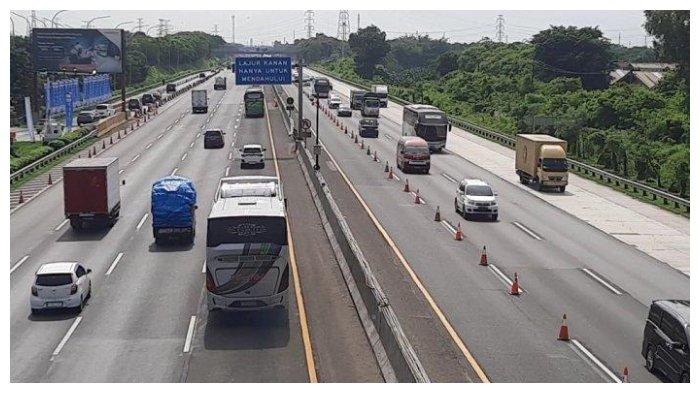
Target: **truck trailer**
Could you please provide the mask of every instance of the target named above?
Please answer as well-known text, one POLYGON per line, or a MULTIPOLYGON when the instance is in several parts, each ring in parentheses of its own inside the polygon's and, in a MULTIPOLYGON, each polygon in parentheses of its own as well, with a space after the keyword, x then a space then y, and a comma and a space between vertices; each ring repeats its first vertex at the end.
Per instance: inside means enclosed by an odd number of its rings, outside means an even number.
POLYGON ((380 102, 380 107, 385 108, 388 106, 388 87, 385 85, 371 85, 371 89, 370 91, 375 94, 378 98, 380 102))
POLYGON ((207 90, 192 90, 191 96, 192 98, 192 113, 208 113, 208 105, 207 90))
POLYGON ((113 226, 118 218, 120 210, 119 168, 118 157, 106 157, 104 158, 78 158, 63 166, 64 213, 72 228, 77 231, 89 226, 113 226))
POLYGON ((151 193, 151 207, 153 235, 156 244, 161 244, 167 241, 177 241, 193 244, 195 237, 195 215, 197 195, 194 185, 190 179, 178 176, 169 176, 160 179, 153 183, 151 193))
POLYGON ((538 191, 545 187, 552 187, 563 194, 568 183, 568 163, 566 158, 567 142, 546 134, 517 134, 516 139, 516 171, 522 184, 533 184, 538 191))

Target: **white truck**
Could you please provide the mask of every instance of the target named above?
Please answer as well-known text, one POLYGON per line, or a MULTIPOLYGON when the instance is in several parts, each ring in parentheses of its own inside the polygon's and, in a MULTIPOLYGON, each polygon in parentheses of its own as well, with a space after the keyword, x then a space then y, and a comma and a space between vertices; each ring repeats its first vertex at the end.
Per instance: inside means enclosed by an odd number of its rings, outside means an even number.
POLYGON ((371 92, 376 94, 376 95, 380 102, 380 107, 384 107, 383 108, 387 107, 388 103, 388 87, 385 85, 371 85, 371 92))
POLYGON ((207 90, 192 90, 191 96, 192 104, 192 113, 208 113, 208 105, 207 90))

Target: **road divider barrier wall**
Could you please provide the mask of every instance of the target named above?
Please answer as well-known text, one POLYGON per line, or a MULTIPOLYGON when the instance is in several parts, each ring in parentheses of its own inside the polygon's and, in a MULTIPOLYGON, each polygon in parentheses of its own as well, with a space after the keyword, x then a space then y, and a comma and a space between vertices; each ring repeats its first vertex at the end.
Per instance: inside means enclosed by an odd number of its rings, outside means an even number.
MULTIPOLYGON (((371 270, 341 211, 336 204, 328 187, 321 173, 313 169, 313 154, 306 148, 301 148, 302 152, 299 156, 306 172, 311 174, 309 177, 316 194, 318 195, 323 212, 327 217, 331 230, 338 242, 343 258, 347 264, 362 301, 368 312, 387 359, 377 358, 381 368, 384 360, 388 360, 396 380, 400 382, 431 382, 411 344, 408 340, 389 301, 371 270)), ((285 102, 275 86, 274 88, 277 99, 281 104, 285 102)), ((284 115, 286 125, 290 131, 292 127, 290 118, 284 115)), ((389 167, 390 177, 394 170, 389 167)), ((372 337, 367 336, 372 343, 372 337)))

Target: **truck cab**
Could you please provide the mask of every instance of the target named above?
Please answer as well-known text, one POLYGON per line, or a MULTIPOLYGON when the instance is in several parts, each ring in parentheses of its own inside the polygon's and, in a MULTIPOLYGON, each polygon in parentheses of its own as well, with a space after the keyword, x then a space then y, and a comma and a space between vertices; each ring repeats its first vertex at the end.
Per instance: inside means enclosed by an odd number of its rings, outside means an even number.
POLYGON ((538 191, 545 187, 552 188, 563 194, 568 183, 568 163, 566 154, 567 142, 546 134, 517 134, 516 139, 516 171, 522 184, 533 184, 538 191))
POLYGON ((362 100, 361 109, 361 115, 365 117, 379 117, 380 101, 376 94, 370 92, 365 94, 362 100))

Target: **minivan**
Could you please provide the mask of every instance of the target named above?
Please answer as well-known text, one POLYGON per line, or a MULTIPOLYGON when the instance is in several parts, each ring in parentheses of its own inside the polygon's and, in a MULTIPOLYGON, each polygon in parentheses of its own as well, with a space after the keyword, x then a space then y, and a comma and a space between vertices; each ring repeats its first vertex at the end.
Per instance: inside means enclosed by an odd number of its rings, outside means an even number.
POLYGON ((396 157, 396 166, 405 173, 407 173, 412 170, 416 170, 428 174, 430 169, 430 153, 428 143, 420 137, 408 136, 400 138, 397 144, 396 157))
POLYGON ((690 300, 656 300, 651 303, 645 326, 642 347, 642 355, 645 359, 645 366, 651 372, 658 371, 671 381, 688 383, 690 379, 690 351, 689 346, 690 300))

